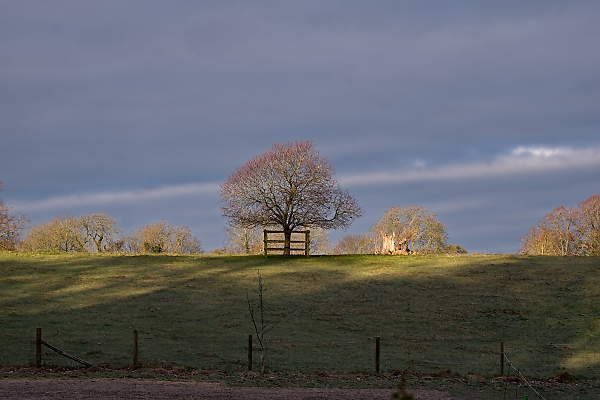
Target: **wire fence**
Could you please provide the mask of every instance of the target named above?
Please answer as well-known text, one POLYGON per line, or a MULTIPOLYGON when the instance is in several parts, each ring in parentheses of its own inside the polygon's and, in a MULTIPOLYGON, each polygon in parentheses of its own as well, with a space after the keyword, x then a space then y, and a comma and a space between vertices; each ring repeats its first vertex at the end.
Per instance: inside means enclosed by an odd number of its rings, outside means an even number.
MULTIPOLYGON (((546 400, 531 384, 526 375, 530 377, 537 375, 537 371, 531 370, 531 366, 526 364, 524 374, 516 366, 515 360, 509 359, 504 351, 504 342, 496 343, 495 350, 488 348, 487 354, 458 353, 450 362, 448 357, 435 357, 439 352, 429 350, 425 356, 417 349, 407 347, 402 358, 390 348, 380 336, 368 338, 351 349, 330 346, 335 343, 323 343, 323 347, 298 346, 286 346, 288 350, 275 346, 278 342, 272 342, 267 363, 275 370, 284 371, 316 370, 334 372, 353 371, 383 373, 398 371, 407 371, 445 377, 456 377, 474 374, 486 376, 501 377, 505 380, 505 399, 514 382, 515 397, 523 383, 540 399, 546 400), (305 355, 310 352, 314 353, 310 365, 301 366, 304 359, 297 358, 299 354, 305 355)), ((86 351, 69 346, 73 341, 65 341, 55 335, 47 336, 54 346, 42 339, 41 328, 36 330, 35 364, 41 368, 43 359, 45 365, 69 365, 72 360, 87 366, 107 364, 118 365, 137 365, 142 363, 139 354, 146 356, 143 364, 154 365, 158 362, 148 357, 157 343, 142 341, 140 346, 138 331, 128 332, 125 339, 128 343, 126 346, 108 343, 102 343, 120 353, 120 359, 129 361, 113 363, 108 362, 108 351, 97 354, 86 345, 86 351), (55 352, 45 351, 42 359, 42 345, 55 352), (70 354, 83 357, 86 361, 80 359, 70 354)), ((213 360, 211 364, 227 368, 227 364, 237 370, 252 370, 253 362, 252 354, 260 353, 260 347, 253 345, 251 334, 247 340, 242 340, 232 348, 236 358, 197 350, 202 347, 206 348, 206 343, 195 346, 184 340, 187 349, 196 354, 196 359, 209 358, 213 360)), ((163 354, 163 361, 158 363, 202 368, 207 365, 186 362, 178 358, 178 353, 184 352, 176 349, 175 353, 163 354)), ((100 343, 89 343, 97 348, 100 343)))
MULTIPOLYGON (((538 398, 544 400, 548 400, 543 396, 536 390, 519 370, 514 365, 508 358, 504 352, 502 355, 503 359, 507 362, 509 367, 505 386, 504 395, 503 399, 506 400, 507 398, 508 389, 510 380, 510 376, 511 370, 515 371, 517 375, 525 384, 538 398)), ((518 383, 515 387, 515 395, 514 399, 517 399, 518 394, 519 390, 519 386, 518 383)))

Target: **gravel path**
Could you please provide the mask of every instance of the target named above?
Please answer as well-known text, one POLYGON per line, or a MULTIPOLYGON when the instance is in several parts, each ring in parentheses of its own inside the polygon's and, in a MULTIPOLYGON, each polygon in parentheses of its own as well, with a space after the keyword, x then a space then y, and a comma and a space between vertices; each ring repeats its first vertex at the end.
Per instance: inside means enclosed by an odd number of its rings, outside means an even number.
MULTIPOLYGON (((287 399, 298 400, 303 399, 344 400, 348 399, 365 400, 389 400, 394 390, 382 389, 333 389, 263 388, 225 387, 218 384, 198 382, 164 382, 124 379, 0 379, 0 399, 61 399, 190 399, 201 400, 215 399, 282 400, 287 399)), ((451 400, 450 396, 439 391, 421 390, 408 391, 418 400, 451 400)))

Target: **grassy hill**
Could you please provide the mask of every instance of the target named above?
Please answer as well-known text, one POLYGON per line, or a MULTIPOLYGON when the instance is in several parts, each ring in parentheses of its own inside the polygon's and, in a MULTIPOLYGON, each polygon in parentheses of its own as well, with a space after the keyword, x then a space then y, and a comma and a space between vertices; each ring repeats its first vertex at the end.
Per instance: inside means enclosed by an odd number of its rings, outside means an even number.
MULTIPOLYGON (((320 256, 305 258, 286 258, 254 256, 193 256, 0 253, 0 364, 23 365, 35 363, 35 328, 42 327, 44 340, 91 363, 119 366, 133 363, 133 330, 139 330, 140 359, 144 364, 216 368, 227 371, 246 370, 248 334, 254 334, 246 301, 246 289, 256 288, 257 269, 261 271, 266 286, 265 299, 268 316, 283 319, 270 333, 272 340, 267 364, 272 371, 373 371, 375 336, 381 336, 381 367, 383 371, 408 369, 429 374, 444 370, 493 376, 499 373, 499 343, 503 341, 506 354, 526 376, 550 377, 564 371, 577 376, 600 377, 600 258, 537 257, 506 255, 449 257, 445 256, 320 256)), ((44 364, 75 365, 69 360, 44 349, 44 364)))

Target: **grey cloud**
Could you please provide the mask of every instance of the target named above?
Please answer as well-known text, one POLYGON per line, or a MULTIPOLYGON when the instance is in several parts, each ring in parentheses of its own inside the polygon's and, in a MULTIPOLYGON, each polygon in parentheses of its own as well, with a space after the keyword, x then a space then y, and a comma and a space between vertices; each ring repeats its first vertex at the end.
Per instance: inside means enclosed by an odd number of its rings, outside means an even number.
POLYGON ((542 148, 519 147, 509 155, 502 156, 490 163, 477 163, 439 166, 432 169, 424 168, 396 171, 391 170, 357 175, 343 176, 339 179, 340 183, 351 186, 362 185, 376 185, 420 181, 442 181, 490 178, 506 176, 516 176, 529 175, 533 173, 549 173, 571 169, 595 169, 600 168, 600 148, 592 148, 580 150, 575 150, 568 148, 542 148))
MULTIPOLYGON (((562 176, 573 190, 569 195, 552 190, 557 203, 582 201, 597 180, 581 171, 598 166, 593 160, 599 144, 600 102, 599 3, 586 1, 509 1, 500 3, 428 1, 225 2, 199 2, 107 1, 91 3, 65 0, 51 3, 21 1, 4 4, 0 20, 0 180, 4 181, 3 199, 39 207, 32 218, 46 218, 59 209, 43 208, 53 202, 83 210, 106 206, 132 223, 154 218, 161 204, 176 203, 181 210, 169 214, 184 221, 184 215, 198 215, 197 230, 204 232, 205 224, 222 224, 216 203, 211 205, 207 194, 195 204, 190 197, 144 198, 146 206, 131 210, 120 194, 153 192, 157 188, 215 184, 252 156, 268 149, 271 143, 308 138, 334 163, 339 179, 362 196, 369 219, 398 201, 439 205, 448 218, 462 213, 449 205, 470 202, 451 187, 442 195, 428 187, 449 180, 475 199, 488 199, 493 190, 485 180, 500 181, 509 193, 527 193, 531 202, 539 201, 540 192, 522 189, 520 170, 550 186, 547 175, 562 176), (579 149, 576 157, 540 159, 524 153, 518 158, 510 152, 518 147, 579 149), (86 195, 112 193, 114 201, 96 204, 86 195), (194 207, 215 212, 194 214, 194 207)), ((356 225, 359 230, 375 221, 366 219, 356 225)), ((490 200, 488 211, 503 205, 490 200)))

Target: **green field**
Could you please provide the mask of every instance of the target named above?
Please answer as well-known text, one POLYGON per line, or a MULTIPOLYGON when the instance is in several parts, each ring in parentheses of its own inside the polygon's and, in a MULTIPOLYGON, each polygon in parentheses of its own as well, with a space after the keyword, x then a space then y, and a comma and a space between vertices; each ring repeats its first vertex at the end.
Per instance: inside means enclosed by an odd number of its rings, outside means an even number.
MULTIPOLYGON (((194 256, 0 253, 0 365, 32 365, 35 361, 35 328, 42 327, 44 340, 95 365, 121 366, 133 363, 133 330, 139 330, 140 361, 146 365, 216 369, 228 372, 247 370, 247 336, 253 332, 246 301, 246 290, 255 288, 259 268, 265 282, 266 312, 272 318, 283 317, 270 334, 269 371, 288 373, 318 371, 362 373, 374 370, 375 336, 381 336, 381 371, 408 370, 429 375, 449 370, 459 374, 492 377, 499 373, 499 345, 503 341, 506 355, 525 376, 545 378, 564 372, 580 377, 600 377, 600 258, 542 257, 505 255, 477 256, 323 256, 289 258, 253 256, 194 256)), ((44 348, 44 365, 76 366, 73 362, 44 348)))

